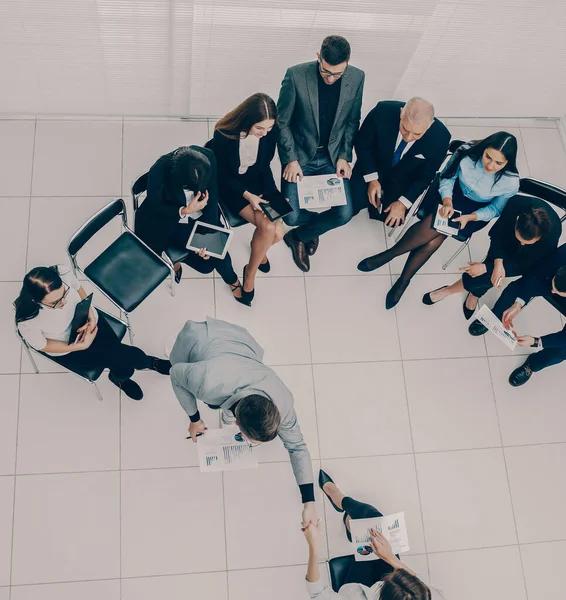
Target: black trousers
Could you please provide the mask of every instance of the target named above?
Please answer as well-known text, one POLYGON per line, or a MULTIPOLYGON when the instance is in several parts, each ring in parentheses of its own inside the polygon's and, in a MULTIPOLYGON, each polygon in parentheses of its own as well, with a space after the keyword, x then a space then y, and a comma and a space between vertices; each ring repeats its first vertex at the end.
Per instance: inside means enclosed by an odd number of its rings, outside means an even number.
MULTIPOLYGON (((364 585, 370 587, 380 580, 387 574, 394 570, 389 564, 382 560, 362 562, 356 562, 352 554, 350 565, 344 583, 359 583, 364 585)), ((360 502, 350 497, 345 497, 342 501, 342 506, 345 512, 352 519, 357 519, 377 517, 383 516, 381 512, 371 505, 360 502)), ((351 540, 351 536, 346 528, 347 538, 351 540)))
POLYGON ((103 317, 99 315, 97 334, 89 348, 58 357, 58 362, 69 369, 87 369, 99 367, 108 368, 114 378, 118 381, 123 381, 131 378, 135 370, 147 369, 151 367, 153 359, 139 348, 122 344, 110 326, 103 317))
MULTIPOLYGON (((472 277, 465 272, 462 277, 462 282, 466 291, 479 298, 489 291, 493 286, 491 282, 491 278, 494 267, 494 261, 488 256, 484 262, 487 269, 486 273, 477 277, 472 277)), ((524 270, 520 264, 516 263, 510 263, 504 262, 506 277, 516 277, 524 274, 524 270)))
MULTIPOLYGON (((536 372, 541 370, 550 366, 556 365, 566 360, 566 347, 550 347, 534 353, 529 356, 529 364, 532 370, 536 372)), ((518 281, 516 281, 507 286, 493 307, 492 312, 501 320, 503 314, 515 301, 517 297, 518 281)), ((529 298, 522 298, 526 301, 529 301, 529 298)))
MULTIPOLYGON (((194 251, 189 251, 188 255, 182 262, 186 264, 200 273, 206 274, 210 273, 215 269, 226 284, 230 285, 236 283, 238 277, 233 267, 231 258, 228 252, 223 260, 213 257, 206 259, 199 256, 194 251)), ((171 241, 171 245, 185 248, 192 229, 191 225, 182 224, 178 224, 171 241)))

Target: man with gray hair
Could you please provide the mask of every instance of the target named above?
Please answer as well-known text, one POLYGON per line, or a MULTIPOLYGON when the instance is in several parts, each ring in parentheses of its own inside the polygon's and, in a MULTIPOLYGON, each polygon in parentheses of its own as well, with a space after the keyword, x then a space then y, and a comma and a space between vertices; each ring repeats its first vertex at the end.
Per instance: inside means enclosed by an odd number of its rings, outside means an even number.
POLYGON ((432 181, 447 152, 450 139, 450 132, 434 115, 434 109, 431 103, 419 97, 413 97, 406 103, 395 101, 382 101, 367 115, 355 139, 355 147, 357 158, 351 181, 355 215, 364 208, 368 208, 370 218, 384 221, 389 227, 395 227, 404 223, 406 212, 432 181))

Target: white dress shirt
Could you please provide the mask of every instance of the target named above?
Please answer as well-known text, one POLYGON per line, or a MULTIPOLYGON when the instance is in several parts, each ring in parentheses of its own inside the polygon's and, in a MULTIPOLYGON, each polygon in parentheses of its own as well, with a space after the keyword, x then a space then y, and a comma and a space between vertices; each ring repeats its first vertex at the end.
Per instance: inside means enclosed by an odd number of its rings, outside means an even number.
MULTIPOLYGON (((366 183, 379 179, 379 174, 376 172, 363 176, 366 183)), ((402 196, 397 199, 404 204, 407 209, 411 209, 410 208, 412 204, 406 197, 402 196)), ((407 151, 411 148, 415 141, 415 140, 407 143, 401 155, 400 160, 403 158, 407 151)), ((399 130, 394 150, 394 154, 402 140, 402 136, 399 130)))
POLYGON ((246 173, 249 167, 255 164, 257 160, 260 139, 256 136, 252 134, 247 134, 244 132, 240 132, 240 140, 239 149, 240 161, 239 174, 241 175, 246 173))

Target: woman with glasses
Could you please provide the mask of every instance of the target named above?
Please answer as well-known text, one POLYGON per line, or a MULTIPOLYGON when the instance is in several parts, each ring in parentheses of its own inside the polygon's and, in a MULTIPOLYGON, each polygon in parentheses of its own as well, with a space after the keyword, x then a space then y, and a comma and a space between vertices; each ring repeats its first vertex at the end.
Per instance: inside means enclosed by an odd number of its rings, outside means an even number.
POLYGON ((218 180, 220 201, 232 214, 238 214, 256 227, 251 242, 251 253, 243 274, 243 299, 249 306, 254 296, 255 278, 258 270, 265 273, 270 272, 270 264, 267 257, 268 249, 283 238, 284 230, 280 220, 272 222, 262 210, 261 205, 267 203, 267 198, 278 192, 271 169, 271 162, 274 157, 278 134, 276 105, 272 98, 262 93, 256 93, 248 98, 221 119, 216 125, 213 139, 205 145, 214 151, 218 165, 218 180))
POLYGON ((97 368, 103 367, 110 369, 109 380, 133 400, 141 400, 144 394, 138 384, 131 379, 135 370, 148 369, 168 376, 171 365, 169 361, 146 355, 141 349, 121 343, 117 336, 104 318, 100 318, 95 308, 91 307, 87 324, 79 329, 76 340, 70 344, 72 322, 76 307, 88 295, 69 268, 63 266, 35 267, 25 276, 20 294, 15 301, 15 318, 19 331, 28 344, 37 350, 52 356, 59 364, 71 370, 97 368))

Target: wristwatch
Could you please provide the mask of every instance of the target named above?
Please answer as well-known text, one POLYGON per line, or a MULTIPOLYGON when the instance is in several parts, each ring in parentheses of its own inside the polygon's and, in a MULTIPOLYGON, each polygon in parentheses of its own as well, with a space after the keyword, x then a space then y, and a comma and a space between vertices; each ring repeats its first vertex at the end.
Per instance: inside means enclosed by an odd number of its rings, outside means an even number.
POLYGON ((539 347, 540 343, 540 338, 536 337, 534 337, 534 341, 531 345, 530 347, 534 348, 539 347))

